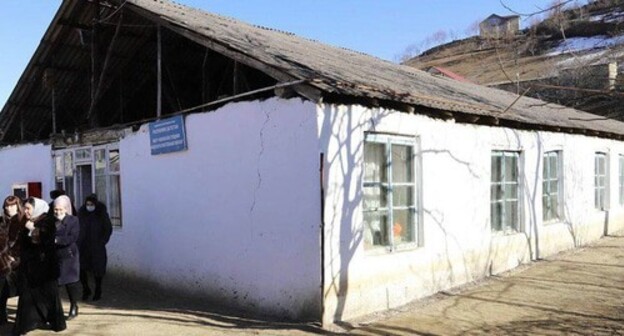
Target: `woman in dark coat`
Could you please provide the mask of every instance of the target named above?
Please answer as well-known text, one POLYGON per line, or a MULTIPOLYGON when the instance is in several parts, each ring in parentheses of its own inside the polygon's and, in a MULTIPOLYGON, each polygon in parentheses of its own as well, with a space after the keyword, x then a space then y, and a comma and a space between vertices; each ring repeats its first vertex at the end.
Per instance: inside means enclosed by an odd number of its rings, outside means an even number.
POLYGON ((57 255, 60 265, 60 275, 58 281, 59 286, 65 286, 70 303, 70 308, 67 320, 75 318, 78 314, 78 306, 77 306, 80 265, 79 253, 77 244, 80 228, 77 216, 73 216, 71 202, 68 196, 62 195, 53 200, 53 211, 55 219, 56 235, 55 242, 57 255))
POLYGON ((29 198, 24 205, 24 213, 27 220, 25 227, 19 234, 18 239, 21 245, 21 256, 18 286, 19 299, 13 334, 21 335, 42 326, 46 326, 55 331, 61 331, 67 328, 59 295, 58 286, 59 267, 54 240, 56 232, 54 218, 47 216, 49 205, 44 201, 37 198, 29 198))
POLYGON ((16 284, 17 278, 15 272, 19 263, 19 247, 17 243, 17 237, 25 222, 20 198, 14 196, 8 196, 3 203, 3 212, 0 218, 0 325, 6 324, 7 320, 7 313, 6 306, 8 298, 16 293, 16 284))
POLYGON ((83 300, 87 300, 91 294, 91 290, 89 284, 89 273, 92 273, 95 279, 95 292, 93 298, 94 302, 102 298, 102 281, 106 271, 107 259, 106 245, 108 242, 112 233, 112 225, 105 205, 98 201, 96 195, 91 195, 86 198, 85 203, 79 210, 80 236, 79 242, 80 256, 80 278, 83 288, 83 300))

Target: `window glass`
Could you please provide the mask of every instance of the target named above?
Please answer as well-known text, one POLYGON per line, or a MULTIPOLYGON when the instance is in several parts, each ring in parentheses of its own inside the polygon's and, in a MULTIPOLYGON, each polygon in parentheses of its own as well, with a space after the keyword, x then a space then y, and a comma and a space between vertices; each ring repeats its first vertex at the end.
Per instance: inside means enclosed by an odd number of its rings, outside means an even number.
POLYGON ((364 244, 365 248, 371 248, 377 246, 389 246, 389 241, 387 231, 387 217, 384 213, 378 212, 364 212, 364 223, 365 229, 364 240, 365 240, 364 244))
POLYGON ((599 152, 595 154, 595 176, 594 180, 595 184, 594 198, 595 204, 595 208, 600 210, 604 210, 607 204, 607 170, 606 172, 607 164, 607 158, 605 153, 599 152))
POLYGON ((503 229, 502 222, 502 212, 503 214, 502 207, 503 202, 495 202, 491 203, 491 209, 492 229, 495 231, 500 231, 503 229))
POLYGON ((56 155, 54 156, 55 168, 55 177, 63 177, 64 175, 64 171, 63 173, 64 167, 63 156, 61 155, 56 155))
POLYGON ((393 207, 408 207, 414 205, 414 201, 413 197, 414 193, 414 189, 413 186, 393 186, 393 207))
POLYGON ((402 182, 408 182, 408 183, 412 181, 412 166, 411 162, 412 158, 411 151, 411 147, 407 146, 399 145, 392 145, 392 174, 393 182, 397 183, 402 182))
POLYGON ((120 175, 110 175, 110 187, 109 199, 110 199, 108 208, 111 221, 113 226, 121 226, 122 222, 121 223, 122 215, 121 203, 120 182, 120 175))
POLYGON ((109 151, 109 169, 111 173, 118 173, 120 170, 120 165, 119 150, 117 149, 112 149, 110 150, 109 151))
POLYGON ((80 161, 89 160, 91 159, 91 148, 86 148, 88 149, 79 149, 75 151, 76 159, 76 161, 80 161))
POLYGON ((365 151, 364 182, 386 182, 385 148, 383 144, 379 144, 373 143, 365 146, 365 151))
POLYGON ((73 167, 72 152, 65 152, 64 155, 64 172, 65 176, 73 176, 73 167))
POLYGON ((492 172, 491 177, 491 181, 493 182, 497 182, 502 181, 501 177, 502 177, 501 171, 502 165, 502 156, 496 154, 495 152, 492 156, 492 160, 491 169, 492 172))
POLYGON ((106 162, 105 149, 96 149, 95 151, 94 149, 94 153, 95 159, 94 157, 95 171, 96 175, 105 175, 106 171, 106 162))
POLYGON ((370 187, 365 186, 363 189, 363 195, 364 207, 368 209, 375 210, 382 208, 386 208, 387 206, 386 193, 385 188, 380 185, 375 186, 368 186, 370 187))
POLYGON ((416 242, 416 191, 413 140, 400 137, 374 135, 366 138, 364 149, 363 198, 365 248, 384 246, 392 249, 400 244, 416 242))
POLYGON ((624 155, 620 155, 619 158, 619 203, 620 205, 624 205, 624 155))
POLYGON ((69 151, 64 153, 64 189, 67 195, 71 200, 75 200, 74 185, 74 175, 73 156, 72 152, 69 151))
POLYGON ((543 166, 542 199, 543 221, 550 221, 560 219, 560 210, 559 208, 562 202, 562 195, 560 192, 560 185, 562 181, 561 177, 559 176, 560 172, 559 166, 561 151, 553 151, 544 153, 543 166))
POLYGON ((501 151, 493 151, 491 157, 491 167, 492 171, 491 186, 491 211, 491 226, 493 231, 503 231, 518 230, 519 226, 519 175, 518 171, 519 153, 515 152, 501 151))
POLYGON ((412 212, 407 209, 402 210, 393 210, 393 225, 392 230, 394 242, 395 244, 399 244, 413 241, 412 236, 413 225, 411 225, 412 221, 412 212))

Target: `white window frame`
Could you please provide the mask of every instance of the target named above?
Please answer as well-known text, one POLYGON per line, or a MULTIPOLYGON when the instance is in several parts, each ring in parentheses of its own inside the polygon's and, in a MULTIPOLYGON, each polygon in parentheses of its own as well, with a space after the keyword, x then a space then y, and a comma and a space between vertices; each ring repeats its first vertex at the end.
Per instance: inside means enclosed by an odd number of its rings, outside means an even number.
POLYGON ((561 150, 552 150, 544 153, 542 161, 543 166, 542 173, 542 219, 544 223, 554 223, 559 222, 564 219, 563 211, 564 207, 563 188, 563 162, 562 158, 563 154, 561 150), (556 182, 557 187, 556 198, 557 203, 556 216, 552 218, 545 218, 546 214, 544 206, 544 198, 548 197, 552 198, 552 190, 549 189, 552 181, 556 182), (544 175, 545 170, 552 172, 552 167, 550 167, 549 158, 554 156, 556 159, 556 178, 550 178, 544 175))
POLYGON ((502 164, 499 170, 501 173, 501 181, 493 181, 493 171, 490 172, 490 228, 493 233, 512 234, 522 232, 523 228, 522 222, 523 216, 523 211, 522 198, 523 192, 521 183, 523 175, 522 164, 523 162, 522 151, 516 150, 495 149, 491 151, 490 160, 490 168, 493 164, 494 157, 500 156, 504 159, 501 160, 502 164), (512 183, 504 181, 504 177, 506 157, 516 157, 516 182, 512 183), (505 213, 505 202, 517 202, 515 223, 509 224, 504 223, 505 213), (500 215, 500 229, 495 228, 493 208, 494 203, 502 203, 500 215), (516 184, 516 191, 515 195, 505 195, 506 191, 505 186, 516 184), (494 199, 494 194, 492 190, 500 186, 502 197, 501 199, 494 199))
MULTIPOLYGON (((419 139, 416 137, 397 135, 374 133, 365 133, 364 146, 368 143, 373 143, 385 145, 385 157, 388 163, 386 169, 387 182, 376 182, 364 181, 364 174, 362 174, 362 190, 367 187, 380 186, 386 191, 386 198, 387 204, 385 208, 377 209, 366 209, 362 200, 362 210, 364 215, 367 211, 376 212, 386 211, 387 221, 387 227, 393 223, 393 210, 411 210, 412 231, 411 241, 398 244, 395 243, 393 229, 390 227, 383 228, 387 231, 388 237, 388 245, 378 245, 368 248, 367 251, 373 251, 383 249, 391 252, 393 251, 414 248, 424 245, 424 241, 422 225, 422 202, 421 191, 422 181, 420 173, 420 152, 419 139), (411 183, 395 183, 392 179, 392 151, 392 145, 399 145, 411 147, 412 157, 412 179, 411 183), (412 192, 413 206, 399 207, 394 206, 393 201, 392 188, 397 185, 406 186, 412 186, 412 192)), ((363 170, 365 160, 364 156, 365 150, 363 150, 362 165, 363 170)), ((364 221, 363 223, 362 230, 366 230, 364 221)))
POLYGON ((119 190, 120 206, 119 204, 120 209, 119 224, 117 224, 115 219, 111 212, 112 196, 111 192, 112 188, 110 176, 120 176, 120 171, 112 171, 110 165, 110 151, 119 151, 119 147, 118 143, 96 146, 92 147, 93 173, 93 187, 96 187, 95 150, 104 150, 106 164, 104 173, 106 188, 106 195, 98 195, 99 201, 103 203, 107 206, 113 227, 122 228, 122 217, 123 211, 121 205, 121 185, 119 190))
POLYGON ((609 187, 610 183, 609 178, 609 157, 607 152, 599 151, 594 153, 594 208, 600 211, 604 211, 609 209, 609 187), (599 161, 604 159, 603 166, 605 171, 599 171, 599 161))
MULTIPOLYGON (((75 182, 76 171, 76 167, 80 165, 90 164, 92 166, 91 173, 91 184, 92 188, 91 193, 95 193, 96 183, 96 172, 95 151, 104 148, 106 164, 104 176, 106 176, 106 195, 102 195, 98 194, 98 200, 106 205, 110 216, 110 206, 112 202, 110 179, 109 176, 114 175, 119 176, 121 171, 110 171, 110 151, 115 150, 119 151, 119 143, 112 143, 103 145, 91 146, 70 147, 53 151, 52 155, 53 159, 53 172, 52 174, 54 181, 53 185, 57 188, 61 186, 67 193, 73 197, 76 193, 77 186, 75 182), (72 159, 72 175, 74 178, 73 190, 67 190, 65 177, 66 173, 65 157, 66 153, 71 153, 72 159), (85 150, 89 151, 89 158, 76 159, 76 152, 85 150), (61 156, 62 168, 57 172, 56 157, 61 156), (57 173, 61 173, 62 177, 60 183, 56 179, 59 177, 57 173)), ((119 194, 120 202, 120 217, 117 223, 111 218, 114 228, 119 229, 123 226, 123 212, 121 198, 119 194)), ((71 199, 79 209, 84 200, 80 200, 71 199)), ((121 186, 119 192, 121 195, 121 186)))
POLYGON ((624 155, 620 154, 619 157, 619 204, 624 207, 624 155))

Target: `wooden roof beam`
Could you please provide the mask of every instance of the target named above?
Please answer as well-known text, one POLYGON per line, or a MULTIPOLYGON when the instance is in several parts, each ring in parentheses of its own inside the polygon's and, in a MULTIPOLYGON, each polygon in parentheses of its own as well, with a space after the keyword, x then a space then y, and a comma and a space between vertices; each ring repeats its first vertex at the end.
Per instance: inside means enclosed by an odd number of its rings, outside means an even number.
MULTIPOLYGON (((214 51, 264 73, 280 82, 291 82, 303 78, 297 78, 250 56, 236 50, 229 46, 209 38, 180 25, 173 23, 162 17, 135 5, 128 3, 129 8, 136 13, 196 43, 214 51)), ((302 84, 293 87, 296 92, 308 99, 315 102, 320 102, 322 98, 321 91, 310 85, 302 84)))

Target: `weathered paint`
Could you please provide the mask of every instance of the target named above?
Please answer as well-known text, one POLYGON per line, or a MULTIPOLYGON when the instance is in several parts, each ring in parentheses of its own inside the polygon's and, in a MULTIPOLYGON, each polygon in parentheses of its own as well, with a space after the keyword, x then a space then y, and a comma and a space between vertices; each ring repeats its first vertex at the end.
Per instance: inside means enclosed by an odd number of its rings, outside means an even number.
POLYGON ((12 185, 17 184, 24 184, 28 182, 42 182, 42 196, 47 200, 49 192, 53 187, 53 176, 51 152, 51 146, 43 144, 29 144, 20 146, 12 146, 0 148, 0 187, 2 200, 12 192, 12 185))
POLYGON ((270 99, 262 102, 229 104, 213 112, 189 115, 185 118, 188 146, 186 151, 154 156, 150 154, 149 130, 146 125, 120 141, 123 218, 123 229, 114 232, 109 248, 111 267, 164 285, 212 299, 219 304, 236 306, 263 313, 302 319, 318 319, 320 308, 320 194, 315 105, 296 99, 290 100, 270 99))
POLYGON ((617 154, 624 154, 624 143, 615 141, 577 135, 515 130, 505 128, 460 124, 392 111, 351 106, 319 106, 318 119, 321 150, 327 153, 326 171, 325 254, 325 323, 399 306, 421 297, 489 275, 505 271, 536 258, 537 254, 542 257, 596 240, 604 233, 606 212, 594 210, 594 151, 607 151, 610 156, 610 191, 609 232, 623 228, 624 208, 618 204, 617 154), (400 252, 366 251, 363 247, 361 181, 364 132, 381 132, 418 137, 421 149, 424 246, 400 252), (490 156, 493 149, 522 151, 521 162, 523 198, 522 219, 523 232, 512 234, 492 233, 490 226, 490 156), (565 219, 560 222, 542 224, 541 174, 543 153, 550 150, 563 150, 565 219), (539 248, 534 247, 538 236, 539 248))
MULTIPOLYGON (((527 131, 454 123, 406 113, 355 106, 316 105, 296 99, 271 99, 261 102, 232 103, 212 112, 186 116, 188 151, 151 156, 147 124, 120 140, 123 228, 115 231, 109 246, 110 268, 229 305, 264 313, 300 319, 317 319, 324 304, 323 322, 341 320, 394 307, 438 291, 510 269, 531 260, 591 242, 608 232, 624 228, 624 207, 618 204, 618 155, 624 154, 624 142, 577 135, 527 131), (424 246, 391 253, 384 250, 365 251, 362 242, 361 176, 364 132, 383 132, 417 137, 420 148, 423 238, 424 246), (490 157, 492 149, 521 151, 523 198, 522 232, 509 235, 490 232, 490 157), (565 220, 546 224, 541 221, 541 156, 550 149, 563 151, 565 220), (610 194, 608 212, 594 210, 593 197, 594 154, 597 150, 609 153, 610 194), (319 154, 324 152, 325 209, 324 218, 324 279, 321 283, 319 154)), ((0 186, 8 192, 11 184, 42 180, 46 195, 53 183, 50 145, 25 145, 0 149, 0 186)))

